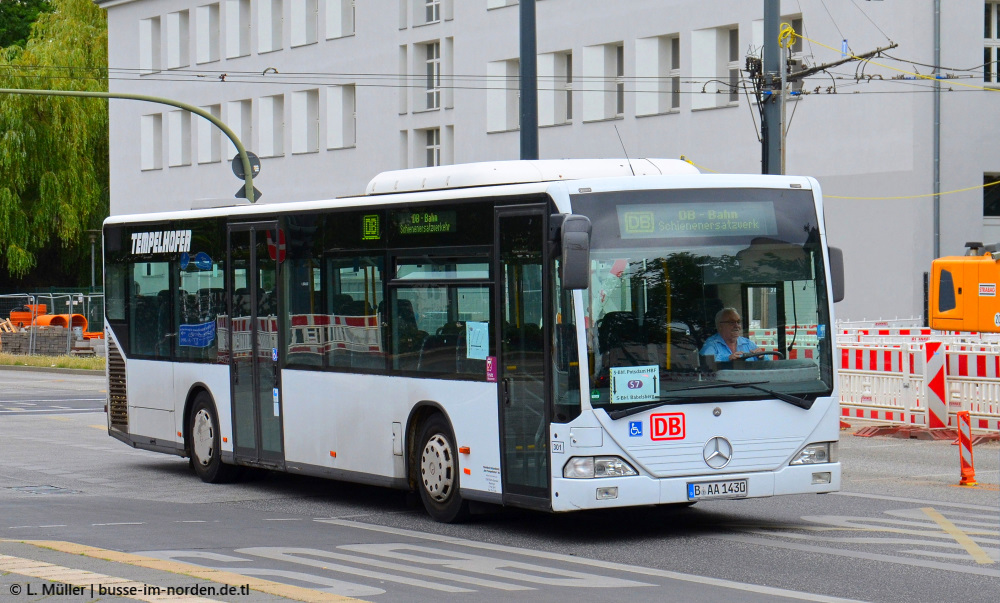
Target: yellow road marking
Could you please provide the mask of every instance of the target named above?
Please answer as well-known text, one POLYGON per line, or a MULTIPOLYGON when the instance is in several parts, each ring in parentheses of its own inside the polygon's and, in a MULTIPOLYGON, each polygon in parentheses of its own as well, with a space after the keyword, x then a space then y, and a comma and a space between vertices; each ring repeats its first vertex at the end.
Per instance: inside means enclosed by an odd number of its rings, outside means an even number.
POLYGON ((52 416, 46 416, 47 419, 52 420, 65 422, 69 422, 71 420, 70 419, 66 417, 52 416))
POLYGON ((141 601, 161 603, 220 603, 215 600, 187 595, 179 596, 166 596, 166 587, 159 587, 117 577, 52 564, 13 556, 0 555, 0 571, 69 585, 82 588, 85 596, 92 595, 97 587, 107 587, 114 590, 117 595, 141 601))
POLYGON ((46 541, 10 540, 67 553, 74 554, 151 569, 185 575, 216 583, 237 586, 249 585, 250 589, 256 591, 307 603, 334 603, 361 602, 362 600, 345 596, 284 584, 227 571, 211 569, 176 561, 168 561, 68 542, 60 541, 46 541))
POLYGON ((88 425, 88 427, 98 429, 103 431, 107 431, 107 425, 88 425))
POLYGON ((954 538, 956 542, 963 546, 978 564, 993 564, 994 562, 990 556, 975 542, 963 531, 933 508, 928 507, 921 510, 940 526, 943 530, 954 538))

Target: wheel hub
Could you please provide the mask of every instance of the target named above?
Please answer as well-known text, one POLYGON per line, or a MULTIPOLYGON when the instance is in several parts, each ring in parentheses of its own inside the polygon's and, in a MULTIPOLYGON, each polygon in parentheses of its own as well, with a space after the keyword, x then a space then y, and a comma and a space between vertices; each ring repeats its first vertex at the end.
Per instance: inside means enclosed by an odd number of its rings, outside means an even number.
POLYGON ((454 484, 454 459, 450 444, 442 434, 436 434, 427 441, 421 455, 421 473, 424 489, 431 498, 437 502, 443 502, 448 499, 452 492, 454 484))
POLYGON ((203 466, 208 466, 212 461, 214 449, 214 429, 212 419, 208 412, 202 409, 194 416, 192 435, 193 449, 195 461, 203 466))

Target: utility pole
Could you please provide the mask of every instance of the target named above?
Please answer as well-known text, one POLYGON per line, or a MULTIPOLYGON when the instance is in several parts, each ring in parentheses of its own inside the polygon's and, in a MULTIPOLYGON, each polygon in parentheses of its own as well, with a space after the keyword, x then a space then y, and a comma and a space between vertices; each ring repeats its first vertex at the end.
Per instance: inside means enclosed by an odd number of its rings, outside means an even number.
POLYGON ((519 63, 520 97, 520 159, 525 160, 539 159, 538 128, 537 53, 535 0, 519 0, 520 20, 520 59, 519 63))
POLYGON ((782 52, 779 45, 780 0, 764 0, 764 41, 762 61, 762 77, 763 83, 759 98, 763 104, 761 113, 762 125, 762 174, 782 174, 783 168, 781 159, 783 138, 782 108, 784 100, 780 74, 784 72, 781 57, 782 52))

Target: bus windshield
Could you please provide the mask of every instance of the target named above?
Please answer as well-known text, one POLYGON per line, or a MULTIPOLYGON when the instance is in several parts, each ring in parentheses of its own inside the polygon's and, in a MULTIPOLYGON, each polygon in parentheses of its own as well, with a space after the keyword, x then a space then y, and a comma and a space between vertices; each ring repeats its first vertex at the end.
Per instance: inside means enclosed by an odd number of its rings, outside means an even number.
POLYGON ((689 403, 774 397, 774 393, 811 399, 831 394, 833 382, 826 272, 813 192, 800 189, 756 189, 722 188, 599 192, 571 196, 574 213, 588 216, 592 220, 591 283, 584 295, 590 404, 610 410, 658 402, 689 403))

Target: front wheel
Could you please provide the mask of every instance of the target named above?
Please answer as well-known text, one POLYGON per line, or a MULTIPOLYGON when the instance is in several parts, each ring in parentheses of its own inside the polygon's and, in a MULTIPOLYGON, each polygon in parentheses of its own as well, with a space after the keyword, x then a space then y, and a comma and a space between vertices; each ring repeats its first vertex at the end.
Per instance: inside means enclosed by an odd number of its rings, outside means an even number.
POLYGON ((190 419, 189 430, 191 445, 191 461, 196 473, 205 483, 224 483, 234 481, 238 476, 240 467, 224 464, 221 459, 221 440, 216 409, 211 397, 207 392, 200 392, 195 399, 190 419))
POLYGON ((430 516, 437 521, 447 523, 462 521, 468 516, 468 503, 460 497, 459 469, 453 435, 448 424, 440 414, 433 416, 425 422, 421 430, 417 457, 419 488, 421 499, 430 516))

